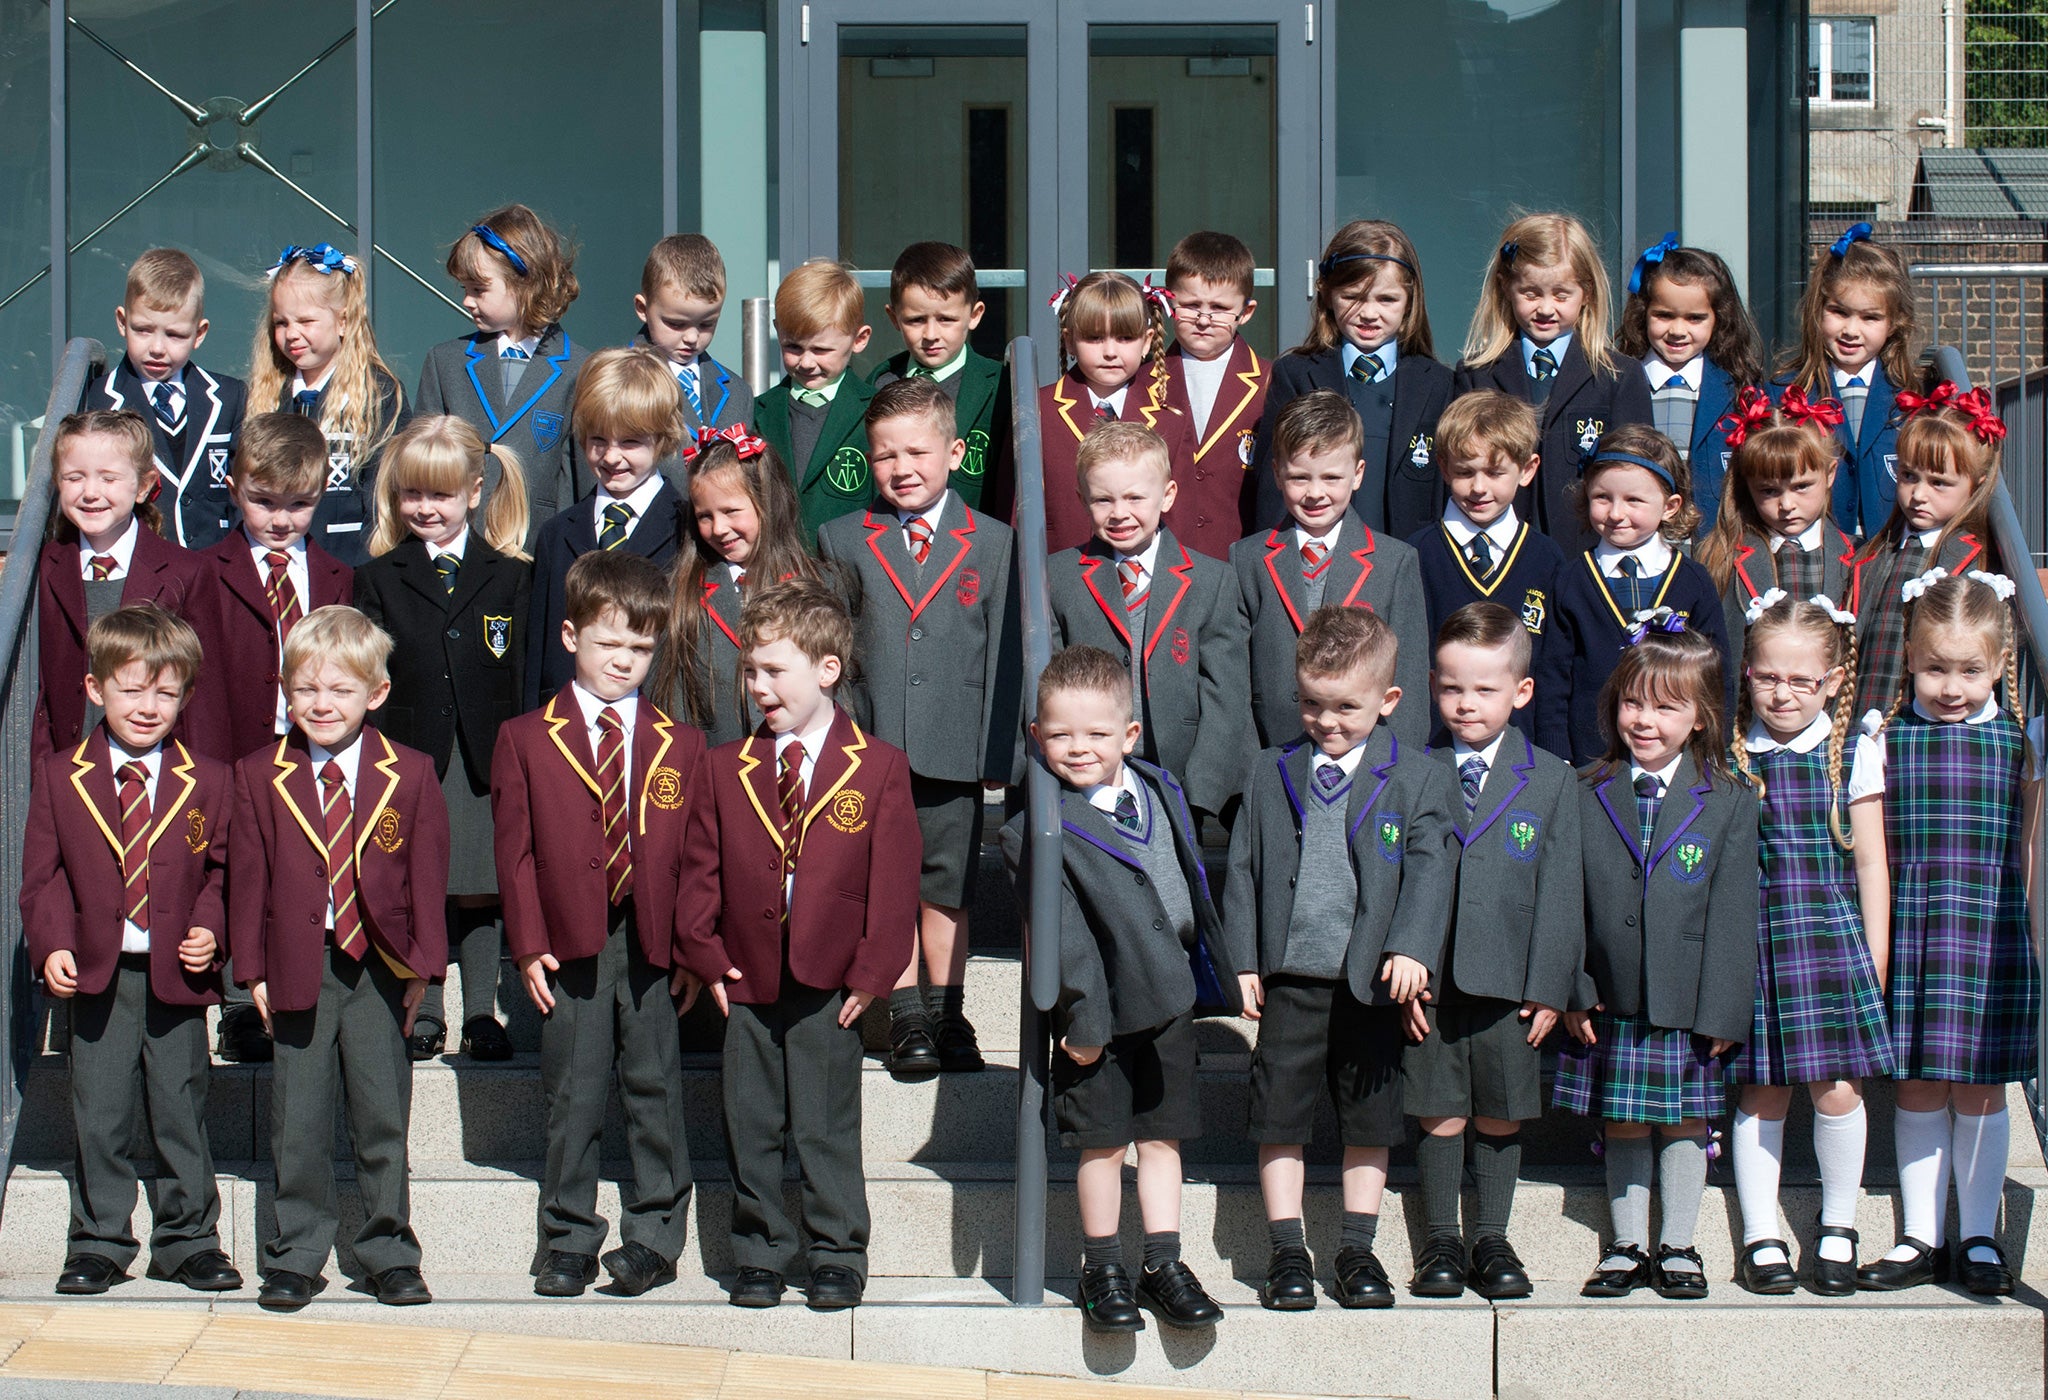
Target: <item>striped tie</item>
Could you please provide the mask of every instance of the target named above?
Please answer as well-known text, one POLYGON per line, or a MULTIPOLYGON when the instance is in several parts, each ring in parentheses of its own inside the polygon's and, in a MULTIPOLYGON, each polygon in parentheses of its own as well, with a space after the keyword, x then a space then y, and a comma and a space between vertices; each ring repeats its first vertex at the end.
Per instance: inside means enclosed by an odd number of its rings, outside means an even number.
POLYGON ((350 957, 360 960, 366 948, 358 899, 356 858, 351 801, 340 766, 331 758, 321 768, 322 802, 335 947, 350 957))
POLYGON ((1531 358, 1532 376, 1539 383, 1548 381, 1556 375, 1558 368, 1558 362, 1553 352, 1546 347, 1535 350, 1531 358))
POLYGON ((1328 546, 1319 541, 1311 540, 1304 543, 1300 549, 1302 560, 1302 572, 1304 579, 1311 580, 1319 578, 1328 566, 1331 551, 1328 546))
POLYGON ((450 551, 436 555, 434 562, 435 568, 447 594, 452 595, 456 588, 458 575, 462 564, 461 557, 450 551))
MULTIPOLYGON (((778 776, 778 793, 783 840, 783 875, 786 889, 789 878, 793 875, 802 835, 802 814, 806 799, 806 789, 802 774, 803 747, 800 741, 792 741, 783 748, 778 776)), ((785 899, 785 919, 788 911, 785 899)))
POLYGON ((916 563, 921 567, 926 563, 930 555, 934 533, 931 524, 922 515, 912 518, 905 526, 909 540, 909 549, 916 563))
POLYGON ((698 422, 703 424, 703 407, 698 386, 697 372, 694 366, 677 366, 676 376, 682 392, 698 422))
POLYGON ((109 581, 118 562, 113 555, 92 555, 88 561, 91 582, 109 581))
POLYGON ((290 556, 285 551, 271 550, 264 555, 267 568, 266 589, 281 643, 291 628, 304 615, 298 591, 289 575, 290 556))
POLYGON ((1112 404, 1106 401, 1098 401, 1095 406, 1095 416, 1098 422, 1116 421, 1119 417, 1117 410, 1112 404))
POLYGON ((166 430, 174 435, 180 430, 181 416, 175 405, 172 387, 166 382, 160 382, 153 387, 151 397, 156 416, 166 430))
POLYGON ((146 766, 136 760, 121 764, 118 771, 121 817, 121 867, 124 878, 126 919, 144 931, 150 928, 147 831, 151 818, 146 766))
POLYGON ((1135 558, 1122 561, 1118 566, 1124 600, 1128 611, 1136 611, 1144 606, 1149 591, 1145 578, 1145 570, 1141 561, 1135 558))
POLYGON ((603 523, 598 536, 599 548, 606 551, 615 550, 625 542, 628 526, 634 516, 632 508, 624 502, 615 500, 607 504, 602 511, 603 523))
POLYGON ((1385 369, 1384 362, 1375 354, 1364 354, 1354 361, 1351 370, 1351 376, 1362 383, 1369 384, 1376 382, 1385 369))
POLYGON ((606 705, 597 716, 600 735, 596 754, 607 852, 608 901, 615 906, 624 902, 632 890, 633 868, 629 837, 628 806, 625 778, 625 751, 623 727, 617 710, 606 705))
POLYGON ((1489 538, 1484 532, 1473 535, 1469 548, 1469 555, 1472 566, 1479 578, 1483 579, 1493 571, 1494 559, 1489 538))
POLYGON ((298 415, 318 418, 323 390, 301 389, 294 394, 292 400, 292 411, 298 415))

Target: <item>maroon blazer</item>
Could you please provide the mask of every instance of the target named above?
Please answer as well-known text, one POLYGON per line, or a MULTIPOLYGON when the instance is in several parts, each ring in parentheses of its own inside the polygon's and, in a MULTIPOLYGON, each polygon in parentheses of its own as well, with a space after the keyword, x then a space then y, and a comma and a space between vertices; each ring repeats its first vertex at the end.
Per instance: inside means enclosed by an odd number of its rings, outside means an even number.
MULTIPOLYGON (((1076 463, 1081 439, 1097 424, 1088 388, 1071 370, 1039 391, 1048 555, 1080 546, 1093 537, 1094 527, 1077 488, 1076 463)), ((1201 510, 1188 498, 1195 446, 1190 418, 1165 404, 1166 384, 1148 372, 1129 385, 1122 417, 1154 429, 1167 443, 1174 481, 1180 482, 1180 498, 1164 518, 1179 538, 1202 551, 1227 559, 1229 546, 1239 536, 1235 516, 1214 523, 1205 534, 1191 530, 1201 510), (1182 519, 1187 520, 1191 533, 1183 533, 1182 519)))
MULTIPOLYGON (((917 919, 922 848, 905 754, 863 732, 844 712, 836 712, 808 789, 787 932, 787 965, 799 984, 820 989, 844 987, 885 999, 911 958, 917 919)), ((764 727, 744 740, 722 746, 710 754, 712 800, 698 804, 690 820, 687 847, 716 857, 690 865, 677 907, 683 964, 707 982, 720 981, 730 967, 742 971, 741 981, 724 983, 732 1001, 768 1004, 779 999, 784 961, 783 849, 773 735, 764 727)))
MULTIPOLYGON (((235 765, 235 812, 229 843, 231 947, 235 979, 243 986, 265 981, 274 1010, 301 1011, 316 1006, 326 963, 328 884, 323 822, 317 785, 303 731, 293 731, 235 765)), ((401 976, 437 979, 445 975, 447 956, 445 910, 450 854, 448 815, 432 759, 364 728, 354 802, 359 902, 373 949, 367 956, 382 955, 401 976)))
MULTIPOLYGON (((507 947, 516 959, 550 952, 560 961, 596 955, 608 940, 609 892, 597 766, 578 702, 566 686, 540 709, 517 716, 500 727, 491 767, 494 848, 507 947)), ((632 897, 640 946, 651 964, 664 968, 675 966, 679 889, 686 867, 705 859, 683 842, 690 813, 707 803, 710 791, 706 741, 700 730, 670 718, 642 695, 634 728, 627 813, 634 870, 632 897)))
MULTIPOLYGON (((97 726, 83 742, 42 759, 37 765, 25 838, 20 903, 26 941, 37 974, 53 951, 70 950, 77 964, 79 991, 90 994, 105 991, 116 970, 125 922, 125 890, 119 854, 121 814, 105 727, 97 726)), ((183 1006, 206 1005, 220 1001, 219 965, 228 950, 224 894, 232 788, 231 770, 172 741, 164 745, 148 837, 150 990, 161 1003, 183 1006), (190 974, 178 959, 178 945, 195 926, 214 932, 219 948, 213 970, 190 974)))
MULTIPOLYGON (((39 692, 31 743, 35 758, 74 747, 84 738, 87 609, 80 569, 80 545, 53 541, 43 545, 38 561, 39 692)), ((122 606, 153 601, 180 616, 190 617, 205 571, 201 556, 169 542, 138 522, 135 545, 121 592, 122 606)))
MULTIPOLYGON (((1234 339, 1205 433, 1195 442, 1188 473, 1180 474, 1179 496, 1169 522, 1178 537, 1200 552, 1215 554, 1210 537, 1227 528, 1240 538, 1254 530, 1258 478, 1251 463, 1271 377, 1270 368, 1242 338, 1234 339)), ((1178 343, 1168 349, 1166 405, 1185 416, 1193 438, 1195 418, 1185 375, 1186 359, 1178 343)), ((1220 557, 1226 558, 1232 540, 1225 543, 1220 557)))
MULTIPOLYGON (((275 745, 276 688, 280 682, 280 649, 265 583, 254 564, 247 532, 239 528, 199 555, 202 565, 191 615, 207 657, 188 715, 189 735, 195 747, 219 761, 234 763, 260 749, 268 751, 275 745)), ((352 570, 310 541, 307 546, 308 594, 305 611, 352 601, 352 570)))

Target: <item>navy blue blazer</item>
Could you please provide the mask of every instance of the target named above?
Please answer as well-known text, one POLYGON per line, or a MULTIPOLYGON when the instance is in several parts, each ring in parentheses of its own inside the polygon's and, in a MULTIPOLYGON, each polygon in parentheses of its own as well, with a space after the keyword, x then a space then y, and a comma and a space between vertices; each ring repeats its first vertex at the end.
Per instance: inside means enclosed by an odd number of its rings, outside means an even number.
MULTIPOLYGON (((561 643, 561 625, 565 615, 565 577, 574 559, 597 549, 596 511, 589 497, 554 516, 541 528, 535 544, 527 635, 524 693, 521 711, 535 709, 573 677, 573 660, 561 643)), ((685 505, 666 479, 619 549, 647 557, 664 571, 671 567, 685 534, 685 505)))
MULTIPOLYGON (((1898 386, 1892 385, 1879 360, 1871 363, 1871 380, 1860 425, 1845 422, 1835 430, 1843 446, 1843 458, 1835 477, 1831 509, 1836 525, 1859 542, 1881 531, 1896 504, 1898 415, 1895 408, 1898 386)), ((1789 383, 1775 380, 1768 390, 1774 403, 1781 401, 1789 383)), ((1830 371, 1827 397, 1837 397, 1830 371)))
MULTIPOLYGON (((1493 601, 1517 613, 1531 637, 1532 653, 1529 673, 1537 682, 1537 698, 1511 714, 1511 725, 1540 744, 1557 738, 1539 731, 1542 688, 1555 674, 1548 663, 1551 651, 1562 644, 1555 616, 1560 576, 1569 561, 1556 544, 1524 522, 1519 523, 1515 544, 1484 583, 1475 577, 1465 555, 1453 545, 1447 528, 1440 521, 1415 533, 1408 542, 1416 551, 1428 613, 1428 637, 1431 643, 1451 614, 1470 603, 1493 601)), ((1428 707, 1431 745, 1450 742, 1433 707, 1428 707)), ((1561 756, 1568 756, 1566 749, 1554 749, 1561 756)))
POLYGON ((232 529, 233 507, 227 491, 233 450, 246 409, 246 388, 241 380, 209 372, 189 361, 182 374, 186 403, 183 432, 173 438, 147 401, 147 388, 125 356, 89 385, 80 402, 80 410, 127 410, 139 413, 149 425, 160 488, 156 503, 163 517, 162 535, 173 543, 195 552, 213 545, 232 529))
POLYGON ((1725 477, 1733 455, 1720 420, 1733 409, 1740 388, 1726 371, 1709 359, 1702 366, 1701 384, 1688 448, 1693 502, 1703 513, 1696 536, 1702 539, 1712 528, 1718 515, 1725 477))

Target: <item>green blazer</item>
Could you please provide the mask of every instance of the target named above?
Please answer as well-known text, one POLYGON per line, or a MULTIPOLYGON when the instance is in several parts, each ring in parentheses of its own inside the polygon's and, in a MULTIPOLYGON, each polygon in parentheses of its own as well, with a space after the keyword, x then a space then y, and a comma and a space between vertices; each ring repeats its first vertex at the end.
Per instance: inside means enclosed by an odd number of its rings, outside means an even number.
POLYGON ((876 389, 870 384, 850 374, 843 377, 828 410, 818 441, 807 462, 793 461, 790 406, 791 388, 787 379, 765 391, 755 402, 755 432, 772 445, 790 472, 798 494, 805 547, 815 551, 817 529, 829 520, 867 506, 874 496, 873 476, 868 457, 864 415, 876 389))
MULTIPOLYGON (((984 485, 993 477, 998 482, 1009 479, 1007 471, 997 470, 1010 453, 1011 398, 1007 368, 1003 362, 982 355, 969 346, 964 365, 945 385, 955 396, 956 430, 968 447, 960 467, 949 476, 949 487, 972 507, 1007 521, 1010 503, 983 500, 984 485)), ((871 382, 878 389, 907 376, 912 360, 907 349, 890 357, 871 374, 871 382)))

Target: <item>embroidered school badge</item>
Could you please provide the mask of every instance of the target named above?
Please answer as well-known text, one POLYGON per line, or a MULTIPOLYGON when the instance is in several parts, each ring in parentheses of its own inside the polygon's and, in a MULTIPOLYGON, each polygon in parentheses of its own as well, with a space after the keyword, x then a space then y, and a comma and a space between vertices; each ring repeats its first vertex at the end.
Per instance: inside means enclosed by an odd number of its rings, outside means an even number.
POLYGON ((1252 466, 1255 454, 1256 431, 1250 429, 1240 429, 1237 436, 1237 455, 1242 467, 1248 469, 1252 466))
POLYGON ((1535 859, 1540 830, 1539 821, 1535 814, 1520 810, 1509 812, 1504 833, 1504 844, 1507 855, 1519 860, 1528 861, 1535 859))
POLYGON ((186 817, 186 826, 185 841, 192 853, 201 854, 206 850, 208 843, 206 816, 202 810, 195 806, 188 810, 186 817))
POLYGON ((1377 835, 1380 855, 1391 864, 1399 862, 1402 855, 1402 823, 1399 814, 1383 814, 1378 822, 1377 835))
POLYGON ((1594 419, 1581 419, 1576 422, 1575 426, 1579 434, 1578 447, 1582 453, 1591 453, 1605 430, 1604 420, 1594 419))
POLYGON ((542 453, 551 452, 560 441, 564 426, 564 416, 558 412, 537 411, 532 414, 530 429, 536 450, 542 453))
POLYGON ((495 659, 504 659, 509 648, 509 629, 511 620, 510 616, 497 616, 485 615, 483 619, 485 632, 485 644, 495 659))
POLYGON ((351 455, 345 450, 330 451, 328 460, 330 469, 325 489, 329 491, 345 491, 351 489, 351 455))
POLYGON ((1411 440, 1409 447, 1409 458, 1411 465, 1419 469, 1425 469, 1431 466, 1433 449, 1433 438, 1425 433, 1418 432, 1411 440))
POLYGON ((842 446, 837 451, 825 468, 825 478, 832 490, 839 494, 849 496, 864 496, 869 489, 871 475, 868 460, 860 449, 850 446, 842 446))
POLYGON ((963 568, 957 576, 955 593, 958 603, 964 607, 971 607, 979 597, 979 575, 977 570, 970 568, 963 568))
POLYGON ((826 819, 829 825, 844 834, 852 835, 864 830, 868 823, 865 813, 864 795, 857 791, 843 791, 834 797, 826 813, 826 819))
POLYGON ((663 766, 654 770, 649 779, 648 799, 658 810, 671 811, 678 809, 682 804, 684 796, 684 786, 682 776, 676 768, 663 766))
POLYGON ((1547 613, 1547 602, 1543 589, 1529 589, 1525 593, 1521 611, 1522 622, 1526 630, 1533 635, 1541 636, 1547 613))
POLYGON ((207 452, 209 475, 211 483, 218 486, 225 486, 229 479, 229 449, 224 448, 209 448, 207 452))
POLYGON ((1893 453, 1883 454, 1883 463, 1887 478, 1895 482, 1897 478, 1897 454, 1893 453))
POLYGON ((377 818, 373 831, 373 839, 378 847, 387 854, 394 854, 404 845, 399 814, 395 809, 386 808, 377 818))
POLYGON ((1177 665, 1185 666, 1189 662, 1191 651, 1191 643, 1187 631, 1182 628, 1175 628, 1171 640, 1171 657, 1177 665))
POLYGON ((1672 869, 1675 878, 1684 883, 1697 883, 1705 878, 1709 841, 1705 838, 1688 838, 1676 846, 1671 853, 1673 862, 1672 869))
POLYGON ((990 445, 990 439, 987 433, 980 429, 972 429, 965 436, 966 451, 958 470, 962 476, 981 478, 985 475, 987 453, 990 445))

